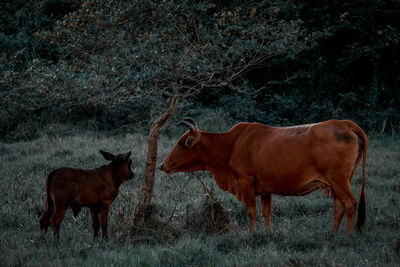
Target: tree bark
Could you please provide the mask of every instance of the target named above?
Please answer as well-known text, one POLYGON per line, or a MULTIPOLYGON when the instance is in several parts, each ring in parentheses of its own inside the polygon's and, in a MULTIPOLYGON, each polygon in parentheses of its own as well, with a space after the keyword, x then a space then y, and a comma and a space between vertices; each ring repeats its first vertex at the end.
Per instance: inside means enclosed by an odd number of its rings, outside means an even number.
POLYGON ((179 94, 176 94, 172 99, 170 104, 166 111, 152 123, 150 130, 148 142, 148 149, 147 154, 146 165, 144 173, 144 184, 141 190, 140 201, 137 206, 134 217, 134 221, 136 225, 141 226, 145 221, 146 208, 150 205, 154 189, 154 180, 157 157, 157 152, 159 133, 161 129, 168 119, 172 116, 176 109, 178 105, 179 94))

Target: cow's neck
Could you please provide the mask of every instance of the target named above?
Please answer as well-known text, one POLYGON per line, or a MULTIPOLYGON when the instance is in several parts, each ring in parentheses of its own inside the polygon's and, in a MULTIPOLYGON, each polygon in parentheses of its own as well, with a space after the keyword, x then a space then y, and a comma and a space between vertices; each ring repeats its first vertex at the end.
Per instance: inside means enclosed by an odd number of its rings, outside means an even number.
POLYGON ((216 170, 225 169, 229 163, 229 159, 234 141, 232 136, 229 132, 221 133, 201 132, 201 147, 204 152, 201 160, 205 170, 215 172, 216 170))
POLYGON ((213 176, 218 186, 223 190, 228 191, 234 195, 240 200, 242 200, 242 196, 240 193, 239 187, 232 171, 229 165, 229 162, 233 146, 235 142, 236 136, 232 132, 220 133, 212 133, 204 132, 201 137, 202 143, 202 147, 205 153, 202 154, 206 156, 202 160, 204 170, 208 170, 213 176))

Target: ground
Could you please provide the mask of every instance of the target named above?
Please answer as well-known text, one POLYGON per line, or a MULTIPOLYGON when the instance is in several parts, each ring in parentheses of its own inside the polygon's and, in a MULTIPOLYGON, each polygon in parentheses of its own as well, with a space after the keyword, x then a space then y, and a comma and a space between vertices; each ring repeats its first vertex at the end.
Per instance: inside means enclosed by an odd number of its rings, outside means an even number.
MULTIPOLYGON (((257 217, 257 230, 251 234, 247 232, 248 222, 245 206, 228 193, 220 190, 207 172, 197 174, 207 186, 215 191, 215 195, 230 218, 231 226, 222 234, 193 229, 192 216, 203 206, 206 197, 202 185, 194 175, 182 174, 167 175, 160 171, 156 171, 156 186, 153 200, 155 216, 162 222, 168 222, 167 226, 160 225, 157 230, 149 230, 147 234, 134 235, 139 231, 132 228, 132 217, 142 179, 141 175, 145 166, 146 136, 139 134, 130 134, 122 136, 108 136, 102 133, 81 132, 71 136, 43 136, 37 140, 12 143, 0 143, 0 265, 22 265, 33 266, 44 265, 91 266, 95 265, 170 266, 244 266, 319 265, 338 266, 394 266, 400 264, 400 143, 393 138, 379 136, 370 138, 368 156, 366 184, 367 214, 366 226, 362 232, 344 236, 344 222, 337 233, 330 231, 333 215, 332 199, 324 198, 319 190, 303 197, 273 197, 272 232, 263 232, 263 220, 259 210, 257 217), (109 241, 93 240, 89 212, 84 209, 75 222, 69 209, 61 228, 59 243, 54 242, 50 231, 46 234, 39 233, 39 218, 44 206, 46 176, 53 168, 64 166, 90 168, 97 167, 107 163, 99 153, 99 148, 114 153, 132 151, 135 179, 127 182, 120 187, 121 193, 112 205, 109 216, 109 241)), ((165 157, 178 138, 162 135, 159 146, 159 161, 165 157)), ((360 168, 352 184, 352 189, 357 198, 361 184, 360 168)))

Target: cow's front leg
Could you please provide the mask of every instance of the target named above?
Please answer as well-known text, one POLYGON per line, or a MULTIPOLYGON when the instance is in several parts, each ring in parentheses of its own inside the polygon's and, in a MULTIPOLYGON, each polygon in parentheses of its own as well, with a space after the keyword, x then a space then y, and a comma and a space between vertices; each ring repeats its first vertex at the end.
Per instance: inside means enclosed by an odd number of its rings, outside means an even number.
POLYGON ((249 194, 245 194, 244 199, 245 204, 246 204, 248 216, 249 216, 250 226, 249 230, 251 231, 255 230, 256 224, 256 199, 254 193, 247 193, 249 194))
POLYGON ((234 176, 236 176, 236 180, 238 181, 238 190, 239 194, 235 194, 235 195, 238 199, 246 204, 247 212, 249 219, 250 225, 249 230, 251 231, 255 230, 256 224, 256 205, 255 184, 254 177, 244 175, 240 173, 238 173, 234 176))
POLYGON ((270 194, 265 194, 267 195, 262 195, 261 198, 262 213, 264 218, 265 224, 265 230, 269 230, 271 227, 271 219, 272 201, 272 195, 270 194))

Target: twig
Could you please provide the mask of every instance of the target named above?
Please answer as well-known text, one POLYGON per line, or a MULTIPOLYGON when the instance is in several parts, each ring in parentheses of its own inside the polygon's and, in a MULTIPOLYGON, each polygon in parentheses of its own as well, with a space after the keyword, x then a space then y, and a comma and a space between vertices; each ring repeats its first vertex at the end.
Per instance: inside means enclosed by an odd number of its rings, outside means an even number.
POLYGON ((196 24, 197 24, 195 20, 196 19, 192 19, 192 22, 194 26, 197 39, 197 40, 200 44, 200 38, 198 29, 196 24))
POLYGON ((203 187, 203 188, 207 193, 210 197, 212 197, 212 193, 210 189, 206 186, 202 180, 198 175, 194 173, 193 175, 199 180, 203 187))
POLYGON ((122 196, 126 201, 130 202, 130 201, 125 195, 122 191, 123 190, 119 190, 119 191, 122 196))
POLYGON ((204 196, 207 194, 196 194, 187 192, 182 189, 184 188, 180 188, 180 186, 175 182, 171 176, 167 174, 168 177, 170 178, 172 183, 174 184, 175 188, 178 188, 179 192, 180 193, 181 193, 191 196, 204 196))
MULTIPOLYGON (((172 218, 175 213, 178 203, 180 199, 180 196, 181 192, 185 192, 183 190, 187 185, 189 181, 189 178, 188 178, 182 189, 178 192, 178 198, 176 202, 175 203, 174 209, 172 211, 167 222, 168 225, 172 219, 172 218)), ((168 176, 172 181, 172 177, 168 175, 168 176)), ((175 181, 174 183, 176 184, 175 181)))

